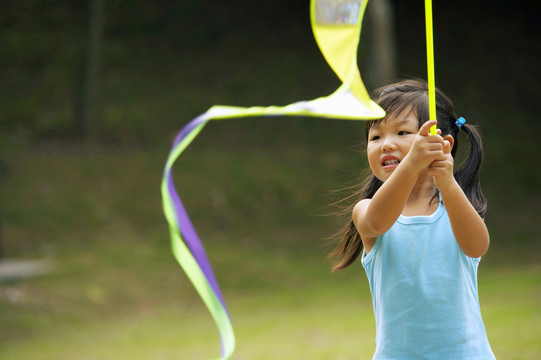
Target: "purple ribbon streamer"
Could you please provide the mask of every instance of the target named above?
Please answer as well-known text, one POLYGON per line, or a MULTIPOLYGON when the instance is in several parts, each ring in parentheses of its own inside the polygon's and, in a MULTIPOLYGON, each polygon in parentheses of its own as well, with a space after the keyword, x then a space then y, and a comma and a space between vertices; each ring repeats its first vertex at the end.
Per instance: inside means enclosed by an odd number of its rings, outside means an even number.
MULTIPOLYGON (((177 224, 183 239, 208 281, 223 307, 227 310, 224 299, 207 256, 206 252, 199 238, 183 204, 175 188, 170 168, 167 174, 167 184, 171 199, 172 199, 177 219, 177 224)), ((209 120, 205 113, 194 119, 184 126, 177 136, 172 149, 174 149, 195 129, 209 120)))

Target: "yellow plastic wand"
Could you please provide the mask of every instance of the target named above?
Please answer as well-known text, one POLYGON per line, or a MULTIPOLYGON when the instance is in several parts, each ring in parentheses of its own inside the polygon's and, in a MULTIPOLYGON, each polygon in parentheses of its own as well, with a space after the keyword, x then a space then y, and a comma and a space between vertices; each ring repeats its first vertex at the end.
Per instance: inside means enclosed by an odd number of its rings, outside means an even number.
MULTIPOLYGON (((427 61, 428 92, 429 108, 429 120, 437 120, 436 115, 435 86, 434 54, 434 50, 432 14, 432 0, 425 0, 425 13, 426 35, 427 61)), ((438 126, 434 125, 430 129, 430 134, 435 135, 438 126)))

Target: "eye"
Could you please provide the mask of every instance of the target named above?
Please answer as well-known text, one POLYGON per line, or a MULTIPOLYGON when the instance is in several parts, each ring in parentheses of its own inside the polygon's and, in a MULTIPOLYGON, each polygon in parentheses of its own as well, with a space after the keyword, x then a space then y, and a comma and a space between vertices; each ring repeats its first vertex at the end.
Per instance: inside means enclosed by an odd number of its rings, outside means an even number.
POLYGON ((399 135, 401 136, 411 134, 411 132, 407 131, 399 131, 398 134, 399 135))
POLYGON ((376 135, 375 135, 371 137, 370 140, 371 141, 379 140, 380 138, 380 136, 376 135))

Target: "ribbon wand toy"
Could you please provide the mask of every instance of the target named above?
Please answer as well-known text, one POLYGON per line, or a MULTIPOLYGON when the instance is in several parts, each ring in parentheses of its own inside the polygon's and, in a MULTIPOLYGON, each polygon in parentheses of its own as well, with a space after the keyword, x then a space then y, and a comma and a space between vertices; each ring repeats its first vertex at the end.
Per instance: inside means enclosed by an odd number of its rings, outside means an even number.
POLYGON ((333 119, 366 120, 383 118, 385 113, 370 97, 362 81, 357 64, 357 54, 362 20, 368 0, 311 0, 310 7, 311 26, 317 43, 325 59, 343 84, 331 95, 308 101, 299 101, 285 106, 249 107, 239 107, 216 105, 186 124, 177 136, 168 157, 163 173, 161 188, 163 209, 169 228, 172 250, 174 256, 201 297, 217 325, 221 343, 221 355, 219 359, 229 359, 235 350, 235 339, 231 319, 219 286, 203 246, 192 224, 173 183, 172 170, 175 161, 209 121, 243 117, 266 116, 297 116, 320 117, 333 119))

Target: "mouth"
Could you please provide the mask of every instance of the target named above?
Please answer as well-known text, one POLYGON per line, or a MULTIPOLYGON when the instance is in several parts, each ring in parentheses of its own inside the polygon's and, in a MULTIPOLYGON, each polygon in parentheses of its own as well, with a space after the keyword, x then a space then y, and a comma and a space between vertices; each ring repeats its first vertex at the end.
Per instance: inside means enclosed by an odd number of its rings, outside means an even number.
POLYGON ((397 167, 400 162, 400 161, 397 157, 393 156, 386 156, 382 158, 381 163, 384 169, 388 169, 397 167))

